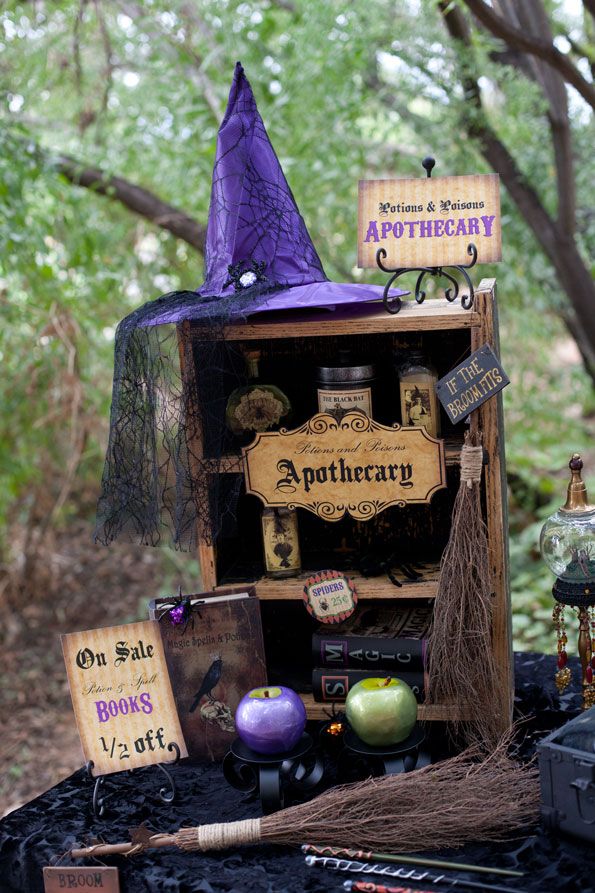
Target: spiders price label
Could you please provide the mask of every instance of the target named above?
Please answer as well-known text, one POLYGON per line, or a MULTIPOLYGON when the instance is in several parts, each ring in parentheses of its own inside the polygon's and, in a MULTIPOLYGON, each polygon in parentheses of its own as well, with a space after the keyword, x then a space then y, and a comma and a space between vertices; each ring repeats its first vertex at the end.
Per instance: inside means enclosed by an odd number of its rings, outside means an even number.
POLYGON ((354 611, 357 604, 357 593, 354 583, 350 578, 335 570, 322 570, 308 578, 304 587, 303 596, 306 608, 314 618, 324 623, 338 623, 349 617, 354 611))
POLYGON ((153 621, 141 622, 63 635, 61 639, 73 706, 85 760, 92 763, 91 771, 94 776, 103 775, 172 760, 179 750, 181 758, 188 755, 178 717, 167 669, 158 623, 153 621))

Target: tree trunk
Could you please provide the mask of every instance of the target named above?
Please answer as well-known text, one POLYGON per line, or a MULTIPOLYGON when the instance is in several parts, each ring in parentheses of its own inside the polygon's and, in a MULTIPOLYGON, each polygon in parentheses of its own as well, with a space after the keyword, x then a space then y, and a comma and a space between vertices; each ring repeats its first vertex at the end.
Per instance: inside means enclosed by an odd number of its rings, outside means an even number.
POLYGON ((553 220, 546 210, 534 188, 527 181, 511 153, 492 128, 485 114, 476 77, 472 73, 472 63, 469 59, 469 52, 472 48, 470 27, 461 10, 450 4, 449 0, 440 0, 439 6, 450 36, 465 46, 466 67, 461 77, 467 100, 473 109, 468 121, 468 133, 478 140, 482 153, 494 171, 499 174, 509 194, 554 268, 559 283, 566 294, 574 311, 575 320, 569 326, 569 315, 561 314, 574 339, 578 332, 582 333, 581 341, 577 341, 588 372, 595 381, 595 283, 571 233, 565 230, 564 225, 553 220))

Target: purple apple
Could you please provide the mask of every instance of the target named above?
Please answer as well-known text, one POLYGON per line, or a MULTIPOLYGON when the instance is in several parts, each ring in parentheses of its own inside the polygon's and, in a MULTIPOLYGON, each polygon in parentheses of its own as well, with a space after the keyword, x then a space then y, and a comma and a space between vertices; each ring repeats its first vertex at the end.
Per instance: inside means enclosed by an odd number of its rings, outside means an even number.
POLYGON ((263 754, 276 754, 291 750, 298 742, 303 734, 306 722, 306 712, 302 700, 292 689, 282 686, 264 686, 250 691, 240 701, 235 716, 235 724, 240 739, 253 750, 263 754))

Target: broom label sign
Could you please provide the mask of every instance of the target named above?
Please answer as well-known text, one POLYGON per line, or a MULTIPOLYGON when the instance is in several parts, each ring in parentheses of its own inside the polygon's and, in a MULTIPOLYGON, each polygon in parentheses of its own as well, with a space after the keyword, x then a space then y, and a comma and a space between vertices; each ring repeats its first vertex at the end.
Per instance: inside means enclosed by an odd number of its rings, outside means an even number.
POLYGON ((58 893, 65 890, 100 890, 104 893, 120 893, 119 876, 117 867, 97 866, 47 866, 43 868, 44 893, 58 893))
POLYGON ((97 776, 171 760, 179 746, 181 756, 186 756, 186 749, 179 722, 165 661, 158 622, 146 621, 108 628, 68 634, 61 637, 73 705, 85 760, 93 762, 92 775, 97 776))
POLYGON ((386 252, 383 262, 387 267, 434 267, 469 263, 468 245, 475 244, 479 263, 501 261, 501 237, 499 179, 497 174, 484 175, 360 181, 358 209, 358 267, 376 269, 378 248, 386 252))
POLYGON ((472 410, 476 409, 503 389, 510 381, 489 345, 485 344, 463 362, 436 383, 437 396, 450 419, 455 424, 464 420, 472 410))
POLYGON ((266 506, 307 509, 327 521, 338 521, 347 514, 358 520, 368 520, 388 507, 430 502, 433 493, 446 485, 443 441, 431 437, 424 427, 383 426, 363 413, 349 411, 339 420, 333 415, 320 412, 298 429, 259 433, 253 442, 242 450, 247 492, 259 497, 266 506))

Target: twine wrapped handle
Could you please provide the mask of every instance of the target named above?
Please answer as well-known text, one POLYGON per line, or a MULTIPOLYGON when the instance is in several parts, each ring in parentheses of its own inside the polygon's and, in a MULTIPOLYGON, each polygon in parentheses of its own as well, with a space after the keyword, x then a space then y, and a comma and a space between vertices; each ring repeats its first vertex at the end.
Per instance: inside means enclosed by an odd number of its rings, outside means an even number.
POLYGON ((215 850, 221 850, 236 846, 254 844, 260 842, 260 819, 249 819, 232 822, 209 824, 191 828, 182 828, 175 834, 175 843, 182 851, 197 851, 205 852, 215 850))
POLYGON ((483 449, 482 445, 474 446, 469 443, 469 435, 466 433, 465 442, 461 450, 460 467, 460 476, 461 482, 465 481, 469 489, 476 483, 481 482, 481 477, 483 465, 483 449))
POLYGON ((97 843, 85 848, 70 850, 71 858, 85 858, 109 855, 121 855, 130 857, 141 853, 147 849, 175 846, 184 851, 199 851, 203 852, 226 849, 235 846, 255 844, 261 841, 261 819, 248 819, 233 822, 209 824, 197 827, 182 828, 174 834, 160 833, 143 835, 143 840, 133 839, 126 843, 113 844, 97 843))

